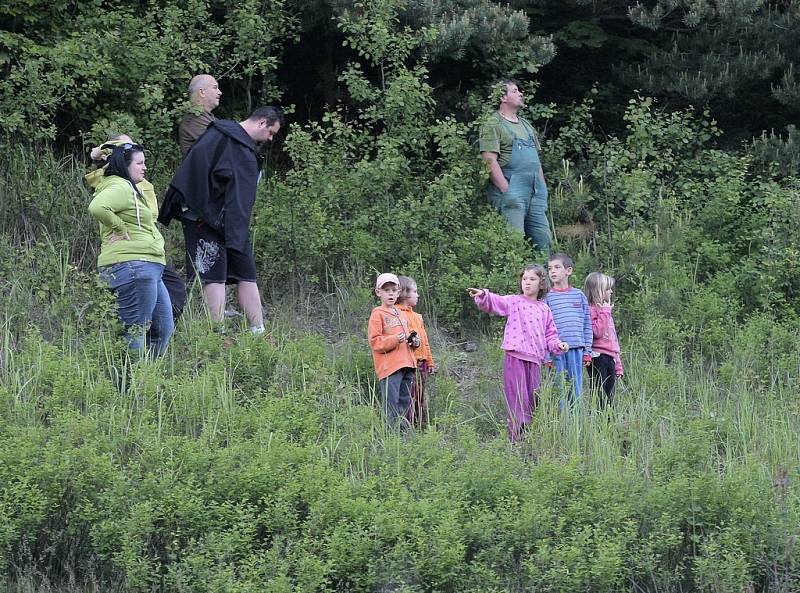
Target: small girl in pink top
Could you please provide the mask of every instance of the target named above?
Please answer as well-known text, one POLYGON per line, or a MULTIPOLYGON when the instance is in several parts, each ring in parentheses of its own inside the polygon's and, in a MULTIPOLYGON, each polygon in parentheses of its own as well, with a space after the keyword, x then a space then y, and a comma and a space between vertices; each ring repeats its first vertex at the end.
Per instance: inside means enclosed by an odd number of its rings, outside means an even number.
POLYGON ((541 383, 540 367, 552 354, 568 351, 569 345, 560 341, 549 307, 541 300, 547 291, 547 274, 544 268, 538 265, 528 265, 520 272, 520 283, 521 295, 497 295, 485 289, 467 288, 469 293, 480 310, 507 317, 502 346, 506 353, 504 363, 504 389, 508 412, 508 431, 513 443, 519 440, 537 405, 536 393, 541 383))
POLYGON ((605 407, 612 404, 613 401, 616 379, 623 376, 623 369, 620 357, 620 348, 612 315, 613 306, 611 302, 615 279, 599 272, 592 272, 585 278, 584 292, 588 300, 593 332, 593 340, 592 347, 593 357, 588 368, 591 380, 595 387, 603 387, 600 396, 601 406, 605 407))

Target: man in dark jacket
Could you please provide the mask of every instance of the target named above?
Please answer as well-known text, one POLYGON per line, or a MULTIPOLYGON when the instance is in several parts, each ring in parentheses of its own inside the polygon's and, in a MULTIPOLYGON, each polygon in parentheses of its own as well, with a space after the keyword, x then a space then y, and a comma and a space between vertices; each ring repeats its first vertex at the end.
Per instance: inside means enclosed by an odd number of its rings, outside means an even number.
POLYGON ((212 320, 223 321, 226 284, 237 284, 239 302, 247 318, 251 331, 261 334, 264 330, 261 299, 257 284, 253 249, 249 236, 249 222, 255 200, 260 167, 256 144, 270 141, 279 130, 283 119, 281 112, 275 106, 256 109, 245 121, 215 120, 193 146, 175 174, 165 197, 158 220, 167 226, 172 219, 182 219, 187 253, 187 275, 190 280, 196 274, 202 283, 204 295, 212 320))

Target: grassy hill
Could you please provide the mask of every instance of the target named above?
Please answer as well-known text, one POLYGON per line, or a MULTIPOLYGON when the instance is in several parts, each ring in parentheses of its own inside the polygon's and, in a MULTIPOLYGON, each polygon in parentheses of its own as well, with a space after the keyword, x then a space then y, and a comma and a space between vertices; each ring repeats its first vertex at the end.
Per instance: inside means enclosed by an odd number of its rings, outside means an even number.
MULTIPOLYGON (((732 265, 702 281, 702 267, 726 255, 692 233, 690 210, 671 205, 676 216, 665 226, 663 209, 633 225, 599 229, 614 234, 620 289, 617 310, 627 373, 613 409, 602 413, 590 396, 573 413, 559 412, 559 392, 546 377, 536 418, 523 444, 507 443, 501 385, 500 322, 477 317, 465 301, 451 306, 471 316, 437 319, 437 307, 459 277, 421 276, 420 287, 440 368, 430 391, 430 425, 424 431, 388 432, 380 416, 365 326, 372 300, 366 267, 332 271, 324 283, 283 282, 269 275, 268 338, 212 331, 194 290, 166 358, 156 361, 130 360, 120 340, 112 299, 95 277, 96 228, 86 213, 80 163, 23 150, 3 158, 0 209, 0 353, 0 591, 374 592, 628 591, 791 592, 800 589, 798 323, 785 309, 748 306, 748 295, 763 296, 763 283, 729 290, 741 270, 732 265), (680 236, 702 247, 695 259, 682 261, 680 236)), ((591 245, 568 245, 579 257, 577 282, 592 265, 591 245)), ((181 241, 169 235, 176 254, 181 241)))

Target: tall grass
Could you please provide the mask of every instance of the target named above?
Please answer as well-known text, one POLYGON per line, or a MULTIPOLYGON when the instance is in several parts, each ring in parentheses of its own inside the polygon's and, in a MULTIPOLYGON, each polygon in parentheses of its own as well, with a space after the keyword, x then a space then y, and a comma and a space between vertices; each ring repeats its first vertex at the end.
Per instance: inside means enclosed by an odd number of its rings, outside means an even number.
MULTIPOLYGON (((378 409, 370 355, 363 336, 351 333, 351 327, 364 323, 351 314, 343 321, 335 321, 345 331, 334 337, 295 330, 289 324, 294 312, 273 315, 272 342, 259 343, 244 333, 233 350, 224 350, 222 336, 210 331, 205 317, 194 302, 180 324, 175 343, 165 359, 153 362, 128 360, 114 336, 113 325, 100 335, 83 334, 85 327, 62 325, 64 339, 58 347, 34 334, 26 336, 13 331, 15 317, 6 311, 2 320, 3 384, 23 409, 41 389, 42 375, 53 355, 73 358, 69 372, 92 393, 104 380, 115 387, 116 398, 127 401, 123 414, 129 418, 149 409, 181 420, 189 435, 221 414, 229 415, 236 405, 237 376, 246 376, 247 386, 284 395, 316 388, 321 380, 329 388, 315 396, 321 408, 346 413, 361 406, 378 409), (260 386, 245 367, 261 354, 270 360, 261 362, 277 383, 270 385, 268 375, 260 386), (192 390, 163 393, 159 381, 191 379, 192 390), (316 376, 321 369, 326 378, 309 377, 312 368, 316 376)), ((611 471, 619 464, 628 465, 630 460, 609 448, 608 441, 625 437, 629 454, 642 470, 648 466, 653 452, 696 419, 713 423, 720 440, 721 468, 754 460, 773 471, 797 463, 800 443, 791 437, 799 427, 800 406, 794 396, 795 375, 774 379, 762 388, 746 380, 746 369, 726 381, 700 363, 670 363, 638 350, 626 351, 626 371, 613 409, 602 412, 590 389, 573 412, 559 409, 560 390, 545 373, 538 410, 526 443, 535 444, 537 454, 559 459, 590 458, 598 470, 611 471)), ((459 423, 473 423, 484 437, 504 436, 505 413, 500 378, 501 355, 496 343, 484 342, 475 353, 466 353, 453 346, 433 327, 434 342, 446 347, 437 353, 442 372, 432 380, 433 431, 439 418, 457 416, 459 423)), ((736 362, 745 369, 756 362, 740 357, 736 362)), ((95 409, 100 403, 87 399, 86 409, 95 409)), ((344 299, 351 293, 338 291, 344 299)))
MULTIPOLYGON (((611 410, 602 410, 590 391, 572 411, 560 408, 561 390, 546 373, 535 418, 522 444, 507 442, 500 376, 501 355, 496 336, 480 337, 478 351, 466 353, 431 324, 441 372, 432 379, 429 397, 431 423, 425 430, 397 433, 385 426, 365 336, 352 333, 369 311, 354 311, 335 299, 350 299, 356 287, 340 288, 327 299, 335 331, 310 331, 305 316, 296 325, 297 309, 273 309, 269 339, 233 332, 234 344, 212 330, 196 302, 189 307, 166 357, 156 361, 130 358, 112 328, 94 335, 75 317, 64 326, 63 340, 52 341, 35 332, 17 333, 8 314, 2 321, 3 368, 0 383, 0 449, 21 431, 62 442, 65 454, 83 456, 92 468, 107 454, 102 471, 129 484, 132 500, 148 500, 146 483, 157 476, 162 489, 166 471, 181 481, 197 482, 197 495, 210 496, 202 477, 215 467, 224 472, 224 451, 258 451, 273 457, 276 445, 300 463, 277 488, 310 493, 316 480, 339 477, 359 491, 381 483, 414 493, 416 504, 435 505, 437 521, 463 504, 494 508, 485 529, 503 529, 495 496, 536 500, 546 494, 527 490, 537 471, 556 472, 565 481, 576 470, 585 484, 575 496, 607 506, 590 484, 619 485, 618 501, 629 520, 641 521, 640 538, 657 528, 635 499, 650 496, 666 509, 685 495, 668 490, 683 479, 692 513, 711 516, 692 528, 691 517, 670 532, 698 538, 695 547, 672 543, 672 553, 647 570, 625 565, 627 554, 615 556, 613 574, 641 575, 683 562, 683 568, 670 576, 653 573, 658 586, 636 581, 636 590, 699 590, 702 580, 704 590, 734 591, 739 586, 788 591, 769 570, 780 550, 790 558, 797 514, 800 408, 793 393, 797 375, 777 375, 766 384, 745 372, 758 363, 740 352, 731 357, 742 370, 722 376, 702 362, 670 361, 643 348, 625 348, 626 374, 611 410), (713 490, 728 484, 726 492, 759 493, 774 537, 783 536, 755 552, 745 534, 727 532, 743 503, 709 498, 713 490), (712 568, 724 564, 731 572, 726 583, 712 568), (317 478, 304 477, 303 464, 309 464, 317 478), (456 506, 441 506, 449 498, 456 506)), ((133 570, 140 553, 111 542, 116 555, 100 562, 105 568, 89 569, 86 557, 64 558, 48 579, 66 578, 123 581, 130 590, 159 587, 133 570)), ((29 564, 32 568, 16 573, 14 591, 28 589, 48 556, 46 541, 69 541, 68 530, 59 535, 42 526, 61 519, 45 510, 35 536, 14 531, 4 544, 7 562, 29 564)), ((203 578, 204 572, 176 549, 160 560, 148 559, 148 566, 182 566, 185 578, 203 578)), ((28 452, 41 463, 37 481, 59 473, 56 457, 28 452)), ((188 517, 170 519, 168 530, 180 530, 181 520, 206 535, 189 546, 198 546, 218 528, 198 525, 188 517)), ((616 578, 594 580, 576 563, 594 590, 622 590, 616 578)), ((94 508, 118 504, 110 484, 98 484, 102 497, 91 503, 94 508)), ((363 590, 337 572, 324 578, 363 590)), ((17 484, 24 476, 7 467, 3 478, 17 484)), ((135 537, 129 524, 118 526, 122 539, 135 537)), ((229 496, 249 496, 238 481, 229 496)), ((551 565, 531 557, 529 571, 551 565)), ((340 558, 328 555, 327 559, 346 571, 340 558)), ((580 544, 597 552, 600 541, 580 544)), ((503 578, 501 590, 518 590, 503 578)), ((76 504, 57 495, 58 506, 76 504)), ((783 568, 791 572, 794 560, 785 559, 783 568)), ((443 577, 452 587, 462 577, 443 577)), ((590 515, 571 518, 576 527, 590 515)), ((243 541, 236 550, 252 550, 243 541)), ((551 585, 546 590, 571 590, 551 585)))
MULTIPOLYGON (((253 336, 231 323, 224 335, 209 320, 194 288, 167 355, 158 361, 130 356, 118 334, 113 300, 93 275, 95 228, 68 187, 79 183, 80 172, 68 159, 37 167, 22 157, 0 184, 3 233, 0 237, 0 285, 6 295, 0 313, 0 591, 248 591, 638 591, 791 592, 800 588, 800 487, 800 404, 796 398, 800 365, 797 328, 757 317, 730 329, 729 341, 710 357, 683 355, 655 319, 624 340, 625 374, 612 409, 602 411, 590 390, 571 411, 558 405, 564 394, 546 371, 533 422, 521 444, 508 443, 499 346, 502 321, 483 321, 480 330, 460 327, 460 341, 426 316, 439 371, 429 384, 429 425, 423 430, 392 431, 385 424, 364 328, 373 300, 368 271, 353 265, 348 276, 328 277, 322 293, 298 285, 289 299, 272 293, 266 336, 253 336), (31 205, 37 191, 61 201, 58 217, 31 205), (463 336, 477 345, 465 352, 463 336), (33 190, 21 190, 25 174, 33 190)), ((434 282, 422 272, 422 292, 434 282)))

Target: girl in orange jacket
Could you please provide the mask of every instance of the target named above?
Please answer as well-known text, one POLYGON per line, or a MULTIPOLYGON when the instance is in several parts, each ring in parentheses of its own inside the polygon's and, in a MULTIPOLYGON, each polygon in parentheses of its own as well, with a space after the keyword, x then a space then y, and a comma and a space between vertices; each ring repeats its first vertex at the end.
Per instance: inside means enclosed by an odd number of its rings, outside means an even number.
POLYGON ((396 305, 399 310, 405 313, 409 321, 409 331, 416 331, 420 341, 420 346, 413 351, 416 361, 416 374, 411 393, 411 404, 406 415, 407 420, 413 425, 421 428, 427 424, 428 416, 427 402, 425 396, 426 379, 428 375, 434 373, 436 369, 422 315, 413 311, 413 307, 417 304, 419 296, 416 281, 408 276, 399 276, 400 292, 396 305))

